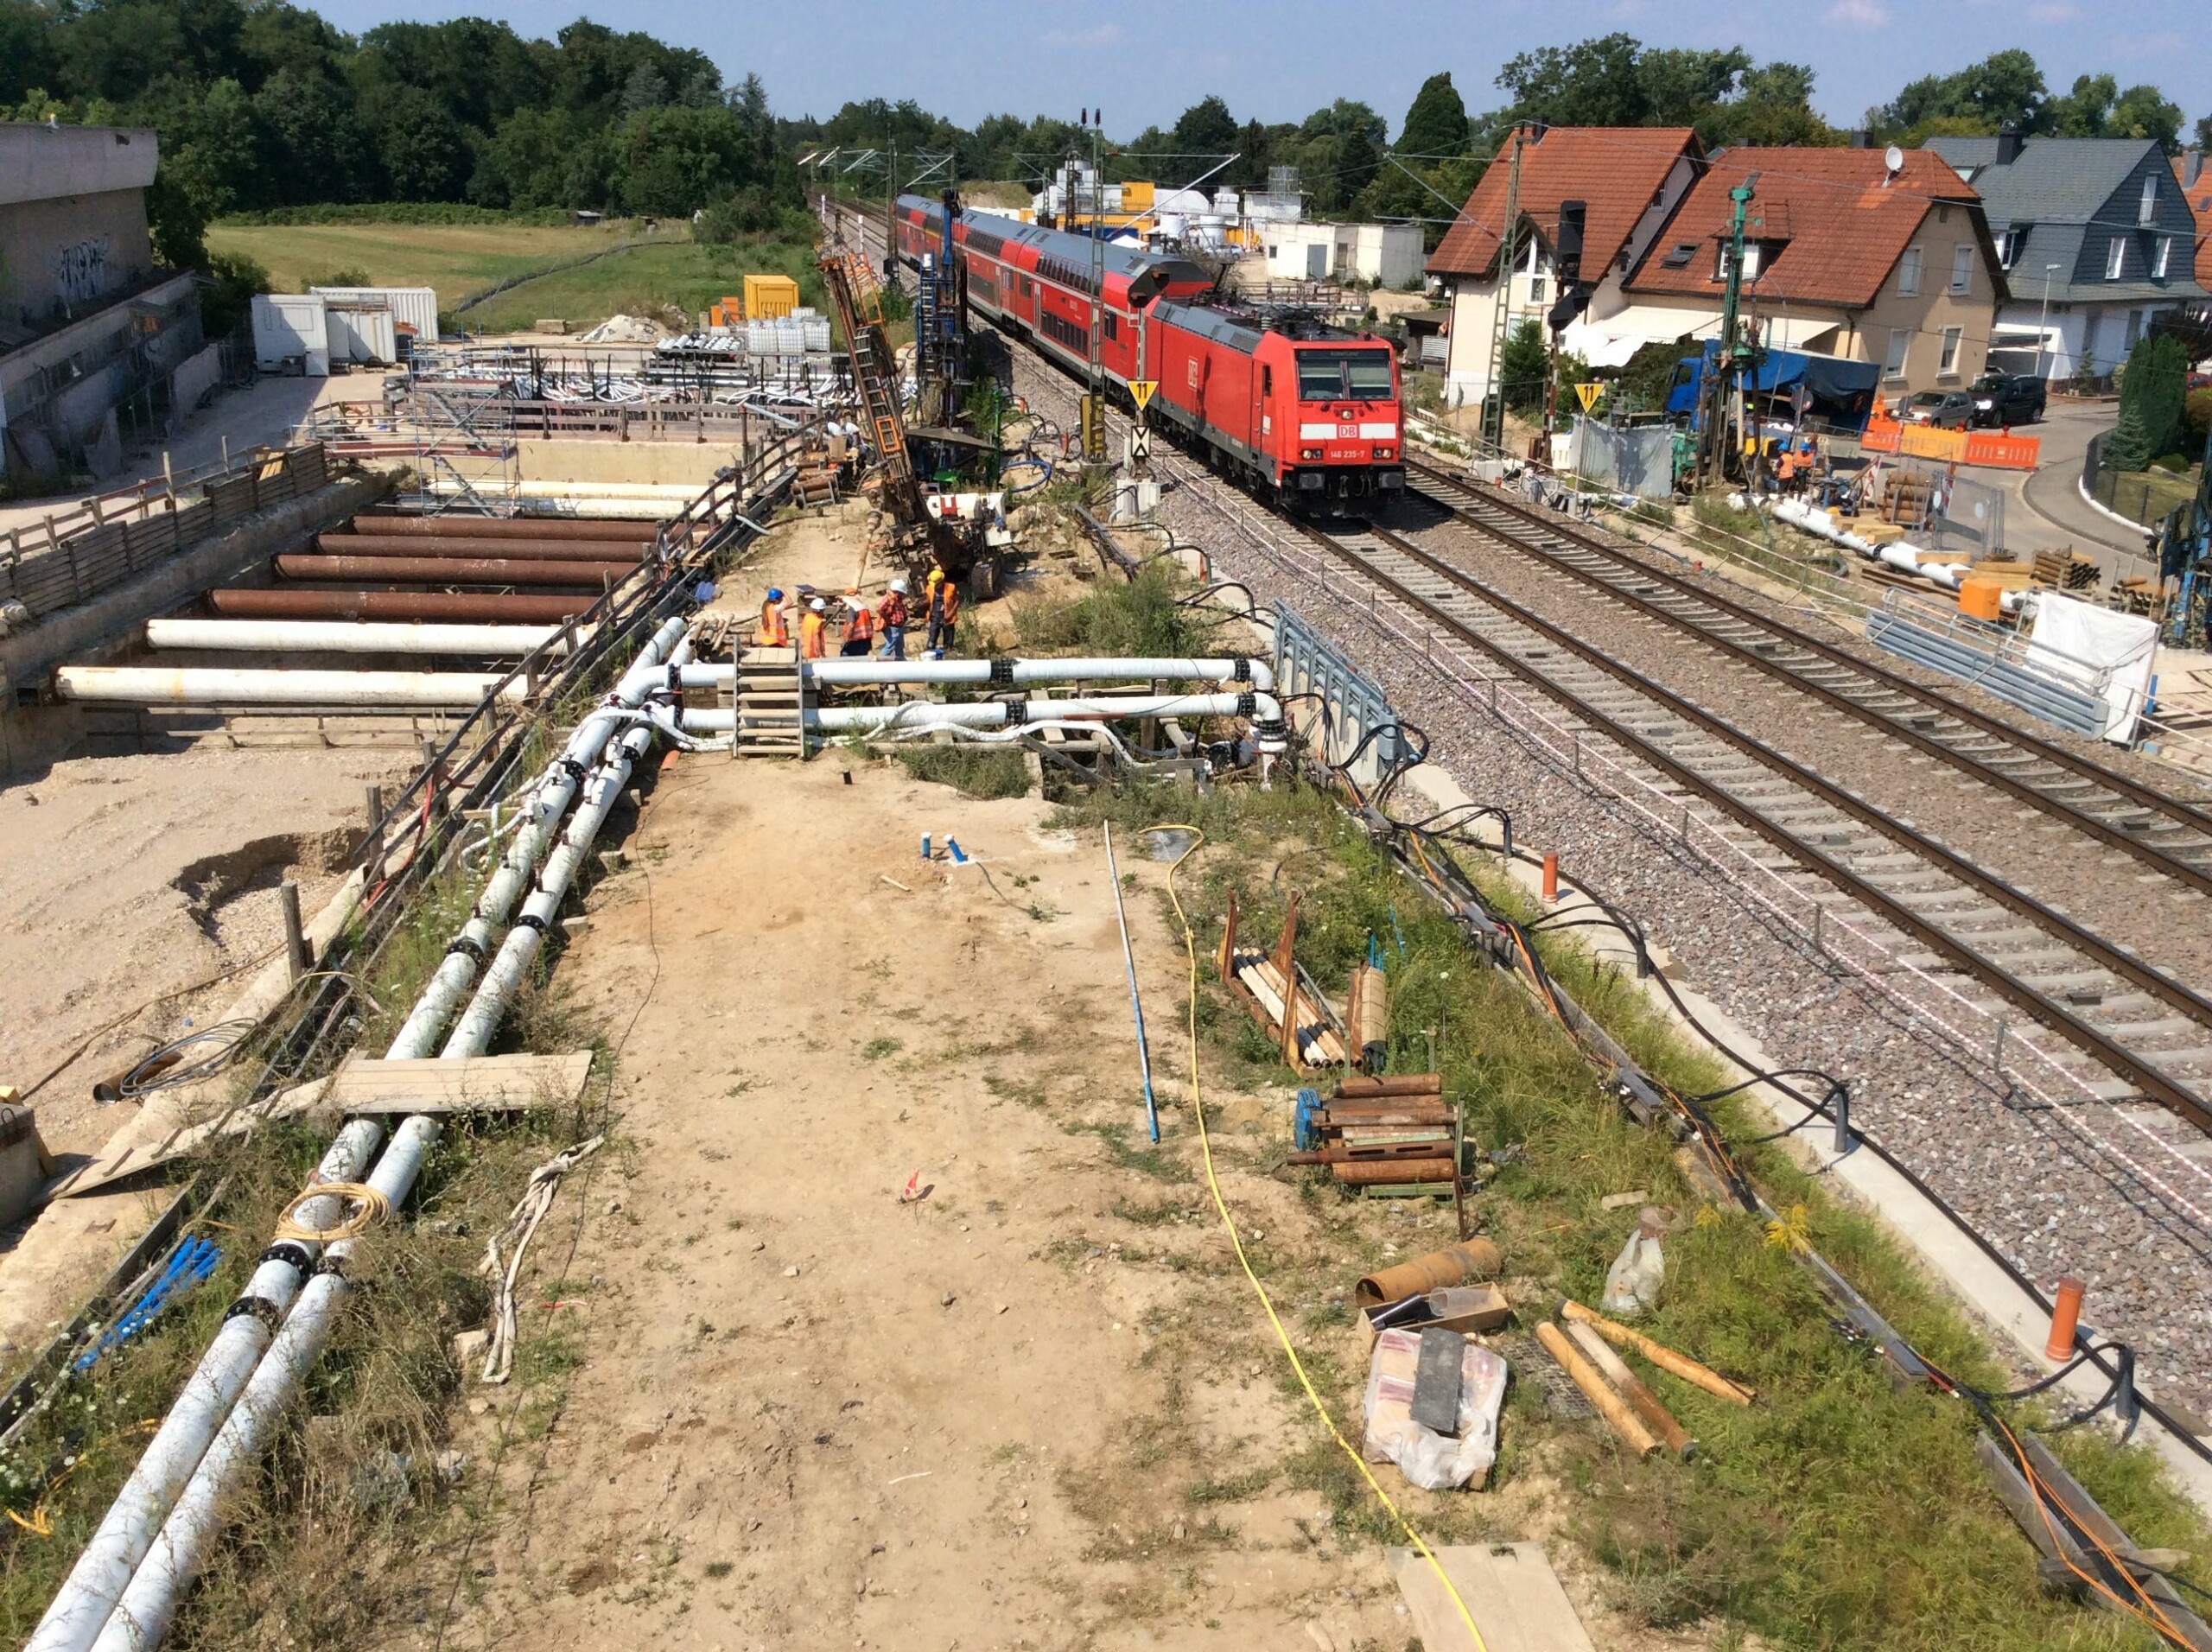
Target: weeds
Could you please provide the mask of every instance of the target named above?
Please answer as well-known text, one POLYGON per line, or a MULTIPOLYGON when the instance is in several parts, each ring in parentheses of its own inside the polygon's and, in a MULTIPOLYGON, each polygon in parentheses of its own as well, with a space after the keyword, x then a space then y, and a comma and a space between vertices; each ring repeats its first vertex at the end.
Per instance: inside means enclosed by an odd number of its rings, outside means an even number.
POLYGON ((1023 797, 1031 790, 1032 780, 1025 754, 1020 751, 953 745, 910 744, 896 747, 893 755, 914 779, 950 785, 964 796, 982 801, 1023 797))

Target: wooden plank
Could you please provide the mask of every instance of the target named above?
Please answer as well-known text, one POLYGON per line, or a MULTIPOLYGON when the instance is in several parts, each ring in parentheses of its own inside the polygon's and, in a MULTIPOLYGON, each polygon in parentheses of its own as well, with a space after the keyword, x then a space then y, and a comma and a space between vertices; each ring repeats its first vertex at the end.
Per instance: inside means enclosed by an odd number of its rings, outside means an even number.
MULTIPOLYGON (((1596 1652, 1539 1543, 1519 1543, 1434 1547, 1434 1557, 1473 1618, 1486 1652, 1596 1652)), ((1433 1568, 1413 1550, 1399 1547, 1388 1550, 1390 1566, 1426 1652, 1476 1652, 1477 1643, 1433 1568)))
POLYGON ((205 1123, 177 1129, 159 1142, 135 1144, 81 1166, 48 1183, 41 1194, 41 1201, 90 1193, 188 1155, 218 1137, 248 1134, 263 1123, 306 1112, 321 1104, 331 1081, 327 1078, 285 1090, 258 1104, 233 1108, 205 1123))
POLYGON ((591 1052, 575 1051, 556 1055, 521 1054, 458 1059, 379 1060, 350 1058, 332 1078, 329 1104, 338 1110, 356 1115, 521 1109, 574 1101, 581 1096, 590 1071, 591 1052))

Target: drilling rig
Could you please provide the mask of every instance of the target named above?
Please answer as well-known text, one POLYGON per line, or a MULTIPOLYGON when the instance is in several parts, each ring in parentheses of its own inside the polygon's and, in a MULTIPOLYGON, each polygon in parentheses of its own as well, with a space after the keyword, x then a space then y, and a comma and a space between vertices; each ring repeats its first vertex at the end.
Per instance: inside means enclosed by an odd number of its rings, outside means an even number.
POLYGON ((908 424, 896 356, 888 340, 878 281, 864 257, 836 244, 825 246, 817 261, 844 334, 865 419, 881 465, 881 504, 893 523, 892 557, 918 579, 932 563, 964 586, 974 600, 997 595, 1003 550, 1012 543, 1002 521, 1001 494, 943 492, 926 485, 915 453, 965 449, 969 461, 991 444, 956 427, 968 385, 965 303, 950 226, 957 200, 949 190, 944 245, 925 255, 915 313, 917 393, 914 423, 908 424))

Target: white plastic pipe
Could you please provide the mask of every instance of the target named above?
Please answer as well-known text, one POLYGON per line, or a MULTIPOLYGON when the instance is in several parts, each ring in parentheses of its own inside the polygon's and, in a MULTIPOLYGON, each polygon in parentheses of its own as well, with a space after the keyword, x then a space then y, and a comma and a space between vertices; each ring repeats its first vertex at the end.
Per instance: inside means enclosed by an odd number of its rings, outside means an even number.
MULTIPOLYGON (((291 1306, 315 1261, 318 1247, 296 1243, 259 1264, 26 1645, 25 1652, 80 1652, 92 1644, 184 1487, 238 1399, 285 1311, 291 1306)), ((317 1181, 354 1180, 382 1138, 382 1128, 372 1120, 356 1120, 341 1131, 317 1168, 317 1181)), ((316 1200, 301 1210, 303 1226, 330 1223, 339 1215, 334 1200, 316 1200)))
POLYGON ((428 654, 518 658, 562 638, 562 628, 556 626, 183 619, 154 619, 146 623, 146 643, 152 648, 266 652, 289 651, 428 654))
MULTIPOLYGON (((1022 702, 950 702, 912 700, 895 706, 823 708, 804 711, 804 727, 810 731, 884 733, 918 726, 993 728, 1019 726, 1031 721, 1121 720, 1146 717, 1200 717, 1243 715, 1247 696, 1231 693, 1054 698, 1022 702)), ((681 722, 684 732, 727 733, 733 728, 734 712, 724 708, 683 711, 681 722)), ((1254 694, 1250 715, 1261 721, 1280 721, 1281 705, 1268 694, 1254 694)))
MULTIPOLYGON (((307 1284, 232 1411, 190 1477, 95 1642, 94 1652, 149 1652, 163 1640, 182 1598, 202 1570, 208 1550, 223 1528, 225 1500, 266 1450, 270 1436, 323 1350, 353 1287, 342 1271, 321 1271, 307 1284)), ((403 1122, 367 1179, 396 1210, 403 1205, 440 1130, 435 1119, 418 1115, 403 1122)), ((353 1253, 357 1241, 340 1240, 327 1248, 330 1260, 340 1262, 353 1253)))
MULTIPOLYGON (((1245 658, 1110 658, 890 661, 854 658, 801 662, 807 680, 826 685, 936 683, 986 684, 996 681, 1012 682, 1195 680, 1211 682, 1248 680, 1255 690, 1270 693, 1275 686, 1270 666, 1265 660, 1245 658)), ((721 664, 686 666, 681 677, 683 688, 728 687, 734 677, 734 665, 721 664)))
POLYGON ((672 618, 657 630, 604 705, 581 721, 559 756, 548 766, 525 806, 530 816, 488 881, 468 919, 425 988, 385 1057, 389 1060, 427 1058, 477 975, 488 950, 501 938, 517 903, 553 841, 557 828, 591 766, 598 762, 609 739, 658 690, 666 689, 669 660, 688 658, 687 621, 672 618))
POLYGON ((556 918, 569 888, 630 775, 635 761, 653 743, 653 727, 636 727, 611 743, 605 758, 593 772, 561 841, 547 857, 534 889, 439 1054, 444 1060, 480 1054, 486 1048, 543 943, 545 931, 556 918))
MULTIPOLYGON (((392 708, 465 710, 473 708, 500 683, 504 673, 453 673, 187 668, 62 666, 54 672, 55 691, 62 700, 88 702, 199 706, 275 705, 373 709, 392 708)), ((531 685, 518 677, 499 691, 502 701, 520 702, 527 697, 531 685)))

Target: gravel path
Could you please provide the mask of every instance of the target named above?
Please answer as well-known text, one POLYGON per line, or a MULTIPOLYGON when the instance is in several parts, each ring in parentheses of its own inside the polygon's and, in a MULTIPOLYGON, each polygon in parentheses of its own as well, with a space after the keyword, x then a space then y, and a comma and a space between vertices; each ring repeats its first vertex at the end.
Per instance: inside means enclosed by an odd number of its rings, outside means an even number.
MULTIPOLYGON (((1923 1177, 2047 1293, 2065 1273, 2088 1281, 2089 1320, 2138 1349, 2144 1386, 2161 1401, 2212 1414, 2212 1234, 2118 1153, 2101 1151, 2056 1111, 2001 1095, 1956 1045, 1834 968, 1696 855, 1573 776, 1409 653, 1400 641, 1335 592, 1287 569, 1240 521, 1256 506, 1179 454, 1162 466, 1179 480, 1163 500, 1162 519, 1213 555, 1217 576, 1244 581, 1260 600, 1285 600, 1384 685, 1402 714, 1432 735, 1432 758, 1472 797, 1506 803, 1521 841, 1554 849, 1605 896, 1637 916, 1705 991, 1783 1064, 1820 1067, 1851 1082, 1855 1121, 1923 1177)), ((1073 393, 1060 378, 1018 357, 1017 387, 1056 416, 1072 410, 1073 393)), ((2183 1172, 2175 1185, 2205 1207, 2207 1183, 2183 1172)), ((2125 1132, 2099 1132, 2127 1151, 2125 1132)))

